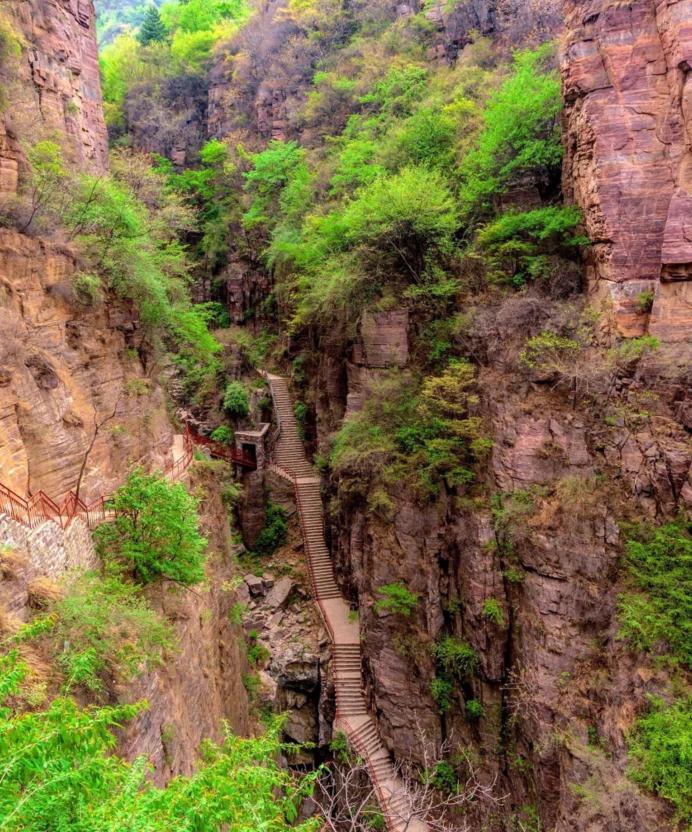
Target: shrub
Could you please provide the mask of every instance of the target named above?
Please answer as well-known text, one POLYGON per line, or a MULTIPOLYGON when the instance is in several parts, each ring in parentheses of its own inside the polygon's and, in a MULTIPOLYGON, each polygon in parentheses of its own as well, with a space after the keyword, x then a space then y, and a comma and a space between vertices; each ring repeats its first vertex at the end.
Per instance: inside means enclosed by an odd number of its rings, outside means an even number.
POLYGON ((234 436, 233 430, 228 425, 221 425, 214 429, 209 437, 214 441, 229 444, 233 442, 234 436))
POLYGON ((92 305, 98 302, 102 298, 101 287, 101 282, 97 276, 80 272, 75 275, 72 281, 72 285, 76 296, 79 301, 87 305, 92 305))
POLYGON ((249 412, 249 403, 248 394, 246 389, 242 382, 238 381, 232 381, 226 387, 224 395, 223 404, 224 409, 232 416, 237 418, 247 416, 249 412))
POLYGON ((692 662, 692 527, 689 520, 681 517, 656 529, 645 527, 635 530, 635 536, 626 543, 626 561, 631 581, 638 592, 627 592, 620 597, 620 632, 639 650, 667 649, 672 655, 672 659, 689 666, 692 662))
POLYGON ((440 375, 429 376, 420 384, 410 376, 393 373, 381 380, 368 391, 365 405, 361 411, 348 419, 335 437, 330 460, 336 474, 347 474, 356 480, 353 487, 360 487, 367 482, 368 474, 381 480, 399 481, 405 476, 427 497, 437 497, 441 480, 452 487, 469 483, 473 480, 472 462, 487 451, 487 440, 483 437, 480 419, 471 415, 469 411, 477 405, 473 367, 466 361, 452 361, 440 375))
POLYGON ((294 142, 287 142, 272 140, 266 149, 252 157, 252 169, 245 174, 245 187, 252 200, 250 208, 242 218, 247 229, 259 225, 267 225, 279 214, 282 195, 287 186, 298 177, 308 171, 305 165, 305 151, 294 142))
POLYGON ((276 550, 285 544, 288 534, 288 524, 286 511, 282 508, 272 503, 268 503, 265 515, 265 524, 254 545, 253 550, 256 554, 263 556, 272 556, 276 550))
POLYGON ((431 695, 441 713, 445 713, 452 707, 453 684, 447 679, 439 677, 434 677, 431 682, 431 695))
POLYGON ((172 646, 172 631, 149 606, 136 586, 126 583, 114 576, 102 578, 94 572, 69 578, 65 596, 54 604, 53 609, 56 617, 55 634, 58 640, 58 661, 65 674, 65 685, 68 689, 81 685, 92 691, 101 691, 108 677, 128 679, 142 671, 163 663, 163 652, 172 646))
POLYGON ((454 767, 448 762, 443 760, 436 763, 432 771, 426 770, 423 776, 433 784, 435 788, 448 794, 454 794, 458 792, 459 788, 459 781, 454 767))
POLYGON ((503 193, 512 182, 525 172, 532 171, 544 176, 559 171, 563 150, 560 138, 559 116, 562 105, 560 83, 557 72, 550 67, 552 44, 545 44, 536 50, 516 52, 512 74, 490 98, 484 114, 484 123, 475 147, 463 159, 460 167, 462 209, 466 217, 487 212, 496 196, 503 193))
POLYGON ((109 507, 117 513, 115 519, 100 526, 94 533, 99 552, 104 561, 112 567, 132 574, 137 581, 148 583, 160 577, 174 580, 188 586, 197 583, 204 579, 204 555, 207 541, 199 534, 198 500, 189 495, 181 483, 173 483, 158 475, 147 475, 139 468, 131 474, 126 483, 117 490, 109 502, 109 507))
POLYGON ((474 244, 485 261, 489 280, 503 282, 511 281, 512 285, 519 287, 530 281, 548 279, 556 267, 553 261, 555 256, 575 257, 574 251, 577 246, 589 244, 588 238, 576 235, 575 231, 582 218, 580 210, 573 206, 547 206, 524 212, 509 210, 479 230, 474 244))
POLYGON ((482 718, 484 714, 484 710, 482 705, 477 699, 471 699, 466 701, 465 706, 465 710, 466 716, 469 721, 476 721, 482 718))
POLYGON ((692 822, 692 773, 690 767, 690 754, 692 747, 692 698, 686 697, 668 706, 661 699, 653 699, 649 713, 637 721, 628 739, 628 747, 631 766, 630 775, 634 780, 672 803, 676 811, 676 818, 684 824, 692 822))
POLYGON ((449 634, 433 645, 432 651, 439 665, 446 674, 461 679, 469 676, 476 670, 479 660, 475 651, 468 643, 449 634))
POLYGON ((504 626, 504 615, 502 607, 499 601, 494 598, 489 598, 484 601, 482 611, 483 616, 490 621, 492 621, 496 626, 500 627, 504 626))
POLYGON ((203 829, 266 829, 275 832, 317 832, 316 820, 297 822, 300 805, 314 787, 314 775, 303 779, 278 763, 281 756, 296 749, 280 743, 281 723, 272 722, 263 736, 241 738, 227 731, 223 743, 203 742, 200 760, 193 775, 176 777, 163 788, 156 787, 149 776, 149 763, 143 756, 130 763, 114 753, 118 743, 114 732, 145 709, 144 703, 97 708, 80 708, 71 698, 57 697, 44 709, 21 712, 17 707, 27 671, 15 652, 0 657, 0 769, 0 815, 4 832, 45 832, 49 830, 79 830, 83 832, 103 832, 107 830, 132 830, 193 832, 203 829))
POLYGON ((377 592, 383 597, 374 603, 374 607, 377 612, 394 614, 407 618, 413 614, 418 606, 420 597, 419 594, 411 592, 407 587, 400 583, 392 583, 381 586, 377 592))
POLYGON ((452 255, 455 245, 454 236, 458 226, 454 197, 439 172, 419 166, 406 168, 394 175, 379 178, 362 188, 340 209, 321 216, 308 216, 300 238, 287 243, 275 241, 273 245, 274 256, 292 263, 299 272, 299 301, 293 324, 298 327, 311 323, 325 323, 342 313, 355 318, 364 306, 379 295, 386 285, 404 285, 421 284, 421 291, 433 296, 439 274, 433 266, 440 260, 452 255))

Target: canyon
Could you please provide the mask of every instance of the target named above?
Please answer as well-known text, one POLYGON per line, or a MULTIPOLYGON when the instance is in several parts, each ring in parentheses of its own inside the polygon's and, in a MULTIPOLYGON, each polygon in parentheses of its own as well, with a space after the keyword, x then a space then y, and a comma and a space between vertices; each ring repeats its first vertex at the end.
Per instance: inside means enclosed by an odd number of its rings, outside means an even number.
MULTIPOLYGON (((307 745, 289 760, 297 771, 331 759, 338 734, 338 656, 313 600, 310 540, 300 522, 300 496, 273 463, 297 476, 319 477, 324 526, 336 590, 352 611, 347 625, 358 632, 364 701, 390 765, 424 769, 428 747, 494 797, 472 801, 438 828, 525 832, 624 832, 685 829, 680 807, 632 777, 631 738, 652 700, 670 702, 689 685, 688 667, 628 641, 622 633, 622 597, 633 590, 626 559, 635 526, 672 524, 692 510, 691 246, 687 223, 692 126, 689 88, 692 5, 688 0, 493 0, 322 4, 305 19, 299 2, 262 0, 204 64, 160 85, 149 80, 133 85, 110 139, 176 177, 212 171, 199 225, 180 223, 185 246, 196 257, 189 278, 193 300, 222 307, 216 378, 248 390, 246 406, 233 414, 222 386, 189 394, 185 361, 177 361, 170 333, 154 337, 132 299, 107 289, 88 303, 75 287, 90 267, 74 235, 13 220, 31 174, 30 143, 59 136, 67 165, 101 179, 109 166, 92 0, 9 0, 0 11, 0 42, 7 21, 20 47, 0 67, 0 483, 23 496, 43 490, 57 501, 76 487, 86 501, 114 492, 133 469, 162 470, 183 420, 205 435, 231 425, 239 448, 256 454, 257 471, 229 471, 203 453, 192 467, 187 487, 201 498, 200 523, 209 550, 205 581, 194 592, 153 585, 146 601, 174 627, 175 659, 109 691, 114 702, 148 701, 150 707, 118 732, 118 753, 131 761, 144 754, 158 786, 195 770, 201 741, 223 739, 223 721, 238 735, 253 735, 267 713, 285 713, 284 740, 307 745), (317 270, 300 272, 274 241, 310 250, 313 230, 384 175, 398 175, 401 145, 363 127, 365 168, 385 171, 344 186, 331 177, 331 148, 343 148, 367 119, 400 118, 391 134, 404 136, 417 94, 438 118, 458 119, 453 138, 466 154, 497 88, 511 75, 512 56, 552 40, 558 48, 548 62, 562 93, 553 123, 563 150, 560 162, 520 171, 455 238, 470 247, 432 266, 424 262, 412 283, 447 305, 437 318, 401 280, 365 298, 352 316, 339 296, 323 303, 333 317, 301 319, 294 299, 325 276, 317 270), (429 378, 445 378, 446 390, 429 393, 438 418, 466 419, 486 442, 455 481, 449 471, 421 485, 400 459, 406 454, 427 471, 418 435, 385 443, 386 421, 373 422, 374 452, 359 433, 340 464, 337 453, 351 425, 366 424, 397 383, 416 400, 420 421, 429 378), (475 236, 482 222, 557 205, 579 209, 578 246, 570 240, 539 250, 542 278, 487 276, 505 261, 475 236), (299 458, 281 462, 281 407, 295 413, 299 458), (271 183, 251 191, 259 157, 277 147, 293 149, 289 162, 274 157, 271 183), (287 529, 269 560, 256 553, 277 506, 287 529), (445 669, 440 644, 466 644, 473 669, 457 673, 445 669), (449 374, 462 361, 472 366, 472 385, 449 404, 449 374), (223 245, 204 247, 209 204, 221 211, 223 245), (291 213, 307 180, 313 212, 297 232, 291 213), (405 587, 411 608, 387 605, 384 587, 405 587), (266 369, 290 379, 281 403, 263 375, 266 369), (461 281, 450 301, 436 281, 445 269, 461 281), (208 141, 227 148, 219 168, 204 160, 208 141), (535 338, 543 351, 532 365, 526 353, 535 338), (383 93, 389 62, 401 73, 383 93), (312 166, 291 192, 291 173, 312 166)), ((36 614, 36 584, 47 572, 24 554, 0 579, 3 629, 13 633, 36 614)), ((371 267, 378 241, 367 240, 358 278, 370 289, 396 270, 393 258, 371 267)), ((332 255, 350 250, 335 232, 320 256, 339 273, 332 255)), ((432 439, 440 457, 451 440, 445 433, 432 439)), ((188 208, 204 192, 186 184, 188 208)), ((523 248, 501 255, 518 263, 523 248)))

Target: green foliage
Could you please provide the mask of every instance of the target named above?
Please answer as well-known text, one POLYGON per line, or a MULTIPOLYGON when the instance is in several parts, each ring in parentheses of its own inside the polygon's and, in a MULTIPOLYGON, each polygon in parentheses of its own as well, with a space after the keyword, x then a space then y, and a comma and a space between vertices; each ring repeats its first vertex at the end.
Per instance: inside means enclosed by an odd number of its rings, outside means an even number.
POLYGON ((445 713, 451 708, 454 686, 448 679, 440 677, 436 677, 432 679, 430 689, 432 697, 441 713, 445 713))
POLYGON ((580 343, 576 339, 561 336, 549 330, 529 339, 520 355, 520 362, 528 368, 540 368, 558 364, 573 355, 581 349, 580 343))
POLYGON ((627 543, 626 560, 631 582, 636 592, 627 592, 620 597, 619 604, 621 633, 639 650, 663 650, 670 653, 672 660, 690 666, 692 661, 692 527, 688 519, 681 518, 654 529, 647 527, 640 528, 627 543))
MULTIPOLYGON (((167 159, 158 158, 158 169, 167 179, 170 188, 195 208, 202 235, 196 247, 197 253, 212 271, 224 263, 228 253, 228 227, 240 217, 237 195, 242 183, 236 165, 231 159, 227 144, 213 138, 200 149, 200 166, 195 168, 189 167, 178 174, 167 159)), ((221 327, 229 324, 227 309, 216 316, 221 327)))
POLYGON ((546 44, 533 51, 522 51, 515 54, 512 74, 490 98, 484 114, 483 125, 475 147, 463 158, 460 169, 462 210, 465 216, 487 213, 491 209, 493 199, 504 192, 519 176, 528 171, 549 172, 559 169, 563 152, 560 139, 559 118, 561 107, 560 83, 557 72, 549 66, 553 46, 546 44))
POLYGON ((504 615, 502 607, 499 601, 494 598, 489 598, 484 601, 482 609, 482 613, 484 617, 499 627, 504 627, 504 615))
POLYGON ((254 544, 253 551, 260 556, 270 556, 274 554, 276 550, 285 544, 288 534, 288 519, 286 511, 279 506, 272 503, 268 503, 266 509, 264 526, 257 539, 254 544))
POLYGON ((645 290, 647 291, 640 292, 636 298, 638 311, 642 314, 646 314, 650 313, 654 303, 655 295, 654 290, 645 290))
POLYGON ((455 769, 449 762, 443 760, 436 763, 431 772, 426 772, 426 779, 429 779, 433 786, 437 789, 447 794, 454 794, 458 792, 459 788, 459 781, 455 769))
POLYGON ((383 597, 374 603, 374 607, 377 612, 384 613, 389 613, 407 618, 411 617, 416 610, 419 604, 420 597, 418 593, 411 592, 406 586, 401 583, 392 583, 381 586, 378 590, 378 594, 383 597))
POLYGON ((251 157, 252 167, 245 175, 245 188, 251 199, 250 207, 242 219, 247 228, 269 224, 272 218, 278 214, 280 208, 286 209, 290 206, 288 201, 294 194, 287 190, 290 185, 303 180, 307 172, 305 161, 305 151, 298 147, 297 143, 272 140, 266 149, 251 157))
POLYGON ((160 577, 171 579, 186 585, 198 584, 204 577, 204 555, 207 541, 199 534, 198 500, 190 495, 181 483, 173 483, 158 475, 147 475, 139 468, 131 474, 126 483, 117 490, 109 502, 109 506, 116 514, 115 519, 100 526, 95 533, 99 553, 106 563, 117 570, 132 574, 138 582, 148 583, 160 577))
POLYGON ((335 472, 367 483, 368 475, 386 481, 408 477, 425 496, 437 496, 440 480, 452 487, 467 484, 473 480, 472 463, 487 452, 489 445, 483 434, 480 418, 470 415, 478 402, 474 389, 475 372, 470 363, 462 360, 451 361, 441 373, 427 377, 420 383, 408 376, 394 373, 380 381, 369 391, 364 408, 345 422, 335 439, 330 460, 335 472))
POLYGON ((433 645, 432 651, 441 669, 449 676, 462 680, 475 672, 479 661, 478 656, 473 648, 465 641, 449 635, 444 637, 433 645))
POLYGON ((318 821, 297 822, 299 804, 313 789, 314 774, 302 780, 277 764, 281 754, 291 750, 279 744, 280 723, 273 723, 264 736, 247 739, 228 734, 220 746, 207 741, 203 744, 201 763, 193 776, 173 778, 163 790, 154 786, 149 776, 149 766, 143 757, 130 764, 116 755, 114 730, 142 712, 144 704, 97 708, 79 708, 71 698, 58 697, 44 710, 20 713, 15 704, 27 671, 14 652, 0 658, 0 823, 4 832, 45 832, 49 830, 78 830, 82 832, 100 832, 120 830, 131 832, 214 832, 221 827, 232 829, 263 829, 269 832, 317 832, 318 821))
POLYGON ((268 660, 270 654, 266 647, 257 640, 257 631, 252 631, 248 636, 249 642, 247 650, 247 654, 248 660, 251 666, 256 666, 261 665, 268 660))
POLYGON ((469 721, 477 721, 484 716, 484 710, 482 705, 477 699, 468 699, 465 704, 465 710, 466 716, 469 721))
POLYGON ((238 418, 247 416, 249 412, 249 402, 247 390, 242 382, 238 381, 233 381, 228 383, 224 393, 223 406, 225 411, 233 417, 238 418))
POLYGON ((72 284, 75 293, 79 301, 87 305, 93 305, 102 299, 101 283, 100 279, 94 275, 79 272, 73 277, 72 284))
POLYGON ((139 672, 162 663, 164 651, 172 647, 172 637, 170 629, 148 605, 136 586, 124 582, 116 576, 101 577, 95 573, 89 572, 70 578, 67 583, 65 596, 54 604, 56 620, 54 631, 58 646, 58 661, 65 675, 65 687, 83 686, 92 691, 103 691, 107 678, 130 679, 139 672))
POLYGON ((692 698, 685 697, 668 706, 659 699, 652 699, 650 712, 637 721, 628 739, 629 760, 631 764, 630 775, 634 780, 672 803, 676 811, 676 818, 688 825, 692 820, 692 698))
POLYGON ((339 313, 353 314, 383 291, 387 284, 419 285, 422 291, 434 294, 440 276, 432 267, 441 258, 451 256, 458 223, 453 196, 439 172, 420 167, 407 167, 395 175, 378 178, 364 187, 340 210, 321 216, 311 215, 307 217, 301 238, 295 241, 275 240, 271 250, 273 259, 290 261, 299 269, 299 300, 293 325, 301 326, 313 321, 329 321, 339 313))
POLYGON ((99 15, 103 41, 110 41, 101 49, 100 62, 107 123, 112 126, 124 127, 124 105, 129 94, 142 82, 157 84, 177 76, 203 73, 217 43, 232 36, 249 14, 249 7, 245 0, 167 0, 158 8, 153 4, 139 3, 137 8, 123 12, 113 7, 112 0, 102 0, 99 15), (125 23, 141 27, 136 36, 129 30, 125 23))
POLYGON ((488 258, 489 280, 502 283, 510 280, 515 287, 520 287, 533 280, 543 280, 551 277, 550 256, 563 253, 568 254, 571 247, 588 244, 588 238, 574 234, 582 219, 580 210, 572 206, 547 206, 523 212, 512 210, 507 211, 480 229, 476 237, 475 246, 483 257, 488 258))
POLYGON ((330 744, 330 749, 336 760, 345 766, 351 762, 351 751, 347 736, 341 731, 337 731, 334 735, 330 744))
POLYGON ((221 442, 225 444, 231 444, 234 438, 233 430, 228 425, 221 425, 213 430, 210 437, 213 441, 221 442))
POLYGON ((5 69, 12 60, 20 55, 25 44, 23 37, 16 29, 10 17, 3 12, 0 12, 0 69, 5 69))
POLYGON ((160 42, 165 39, 167 32, 166 28, 163 23, 158 8, 152 4, 147 8, 138 34, 137 39, 142 46, 146 46, 153 42, 160 42))

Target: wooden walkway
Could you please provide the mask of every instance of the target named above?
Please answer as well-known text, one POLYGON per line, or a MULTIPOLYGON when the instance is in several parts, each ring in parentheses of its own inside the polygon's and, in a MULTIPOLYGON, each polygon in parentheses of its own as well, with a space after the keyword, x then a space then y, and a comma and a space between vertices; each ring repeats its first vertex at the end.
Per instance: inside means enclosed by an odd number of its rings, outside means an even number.
POLYGON ((334 678, 337 709, 335 727, 346 735, 350 745, 365 762, 385 818, 388 832, 427 832, 429 825, 413 815, 408 794, 392 763, 390 756, 381 741, 375 721, 369 712, 362 688, 362 663, 359 624, 350 617, 350 607, 342 595, 335 580, 331 558, 325 543, 324 530, 324 517, 319 478, 307 460, 300 436, 286 379, 267 373, 278 422, 278 434, 274 449, 274 461, 270 469, 293 484, 301 522, 313 591, 333 644, 334 678))

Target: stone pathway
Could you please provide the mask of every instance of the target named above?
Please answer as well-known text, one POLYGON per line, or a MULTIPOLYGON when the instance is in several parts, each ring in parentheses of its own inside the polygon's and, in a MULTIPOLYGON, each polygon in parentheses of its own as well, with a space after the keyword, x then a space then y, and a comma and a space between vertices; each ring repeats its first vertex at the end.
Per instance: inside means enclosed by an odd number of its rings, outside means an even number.
POLYGON ((332 561, 324 539, 324 517, 319 478, 307 459, 296 421, 286 378, 267 374, 279 426, 271 470, 291 482, 295 489, 313 591, 333 645, 334 673, 337 709, 335 727, 346 735, 351 746, 365 762, 387 823, 388 832, 428 832, 428 825, 413 815, 407 790, 397 773, 379 735, 376 723, 369 712, 362 688, 362 662, 359 625, 350 614, 350 607, 341 594, 334 577, 332 561))

